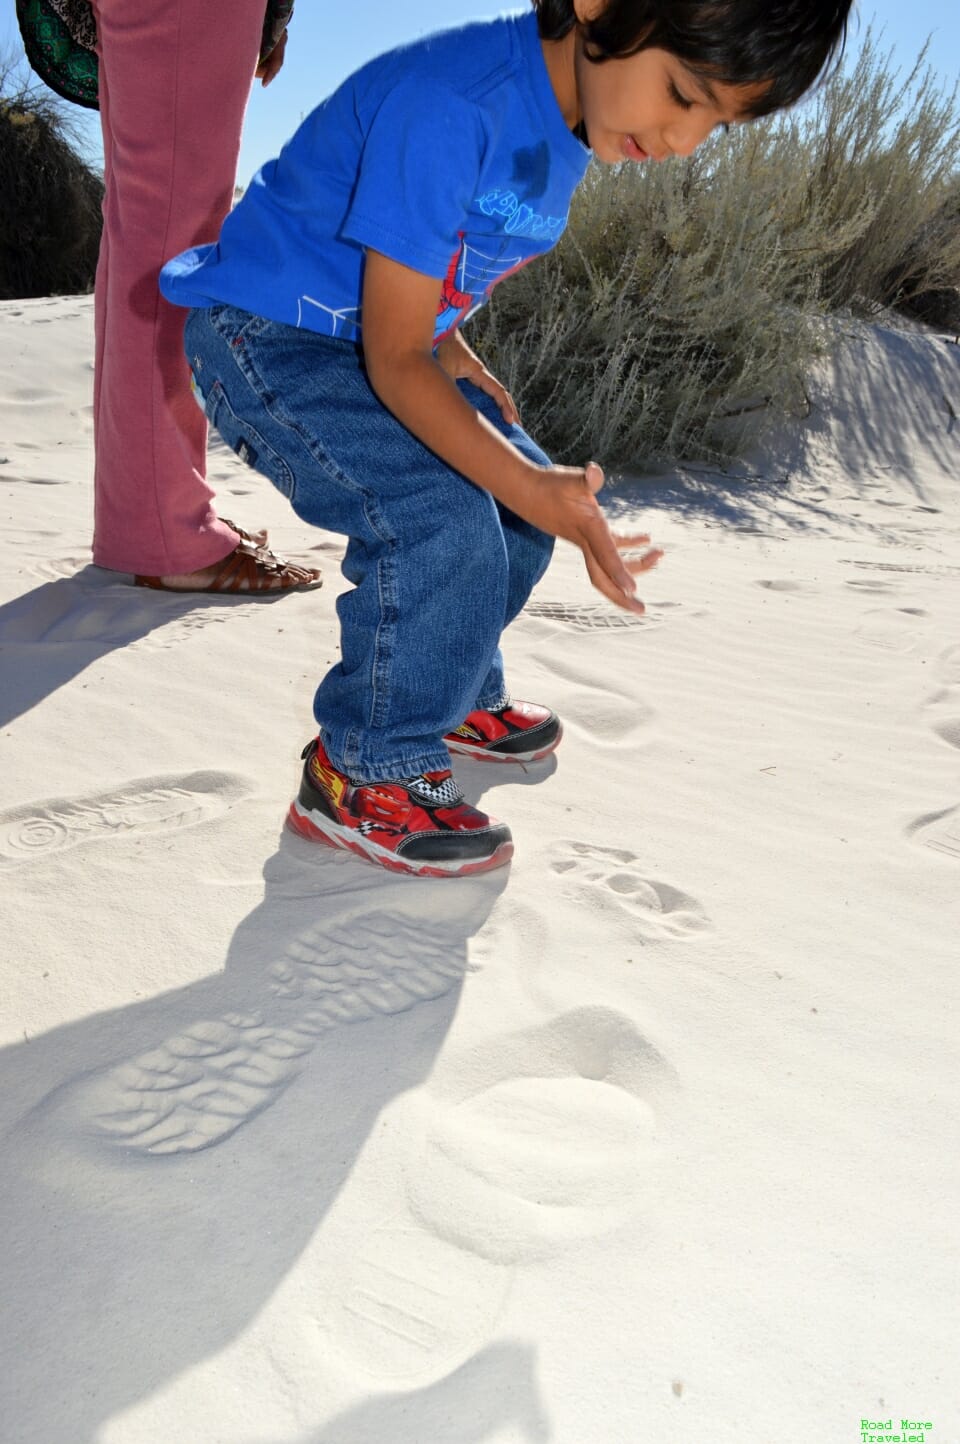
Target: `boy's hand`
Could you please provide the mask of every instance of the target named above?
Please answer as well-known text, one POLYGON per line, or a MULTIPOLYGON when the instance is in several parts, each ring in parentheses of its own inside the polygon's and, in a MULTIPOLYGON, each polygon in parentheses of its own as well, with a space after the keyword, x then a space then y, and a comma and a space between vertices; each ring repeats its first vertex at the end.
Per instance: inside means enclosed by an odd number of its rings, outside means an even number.
POLYGON ((434 353, 438 362, 446 373, 454 380, 466 379, 496 402, 505 421, 509 424, 520 425, 518 410, 509 392, 488 370, 478 355, 471 349, 457 329, 441 342, 434 353))
POLYGON ((649 544, 650 538, 646 533, 622 537, 611 532, 595 497, 605 483, 601 467, 591 461, 584 469, 558 467, 544 468, 534 481, 529 503, 514 508, 540 529, 572 542, 582 550, 590 579, 595 588, 615 604, 641 615, 645 606, 635 595, 634 575, 652 569, 664 553, 653 547, 638 558, 625 561, 620 552, 649 544))
POLYGON ((259 79, 264 87, 268 86, 282 68, 287 40, 287 31, 284 32, 265 60, 261 61, 258 65, 255 72, 255 78, 259 79))

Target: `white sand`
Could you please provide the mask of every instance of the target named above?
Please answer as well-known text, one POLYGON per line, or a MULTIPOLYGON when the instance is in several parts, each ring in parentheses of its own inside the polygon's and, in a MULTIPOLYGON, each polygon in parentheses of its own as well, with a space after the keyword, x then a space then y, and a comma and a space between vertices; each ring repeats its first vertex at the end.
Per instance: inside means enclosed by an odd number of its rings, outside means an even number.
POLYGON ((643 519, 668 554, 645 586, 649 618, 631 623, 590 590, 578 555, 565 547, 505 644, 516 694, 554 704, 568 724, 555 769, 460 768, 469 795, 512 824, 518 850, 510 870, 464 881, 407 880, 291 836, 281 825, 311 730, 312 684, 335 653, 339 541, 303 527, 267 484, 217 448, 211 464, 224 512, 327 568, 323 591, 263 604, 150 595, 90 566, 92 304, 72 298, 0 304, 2 924, 0 1437, 4 1444, 556 1444, 857 1444, 863 1419, 932 1422, 931 1444, 960 1440, 957 1119, 960 913, 960 349, 934 336, 867 329, 815 383, 811 420, 767 449, 752 480, 706 472, 639 482, 617 494, 626 525, 643 519))

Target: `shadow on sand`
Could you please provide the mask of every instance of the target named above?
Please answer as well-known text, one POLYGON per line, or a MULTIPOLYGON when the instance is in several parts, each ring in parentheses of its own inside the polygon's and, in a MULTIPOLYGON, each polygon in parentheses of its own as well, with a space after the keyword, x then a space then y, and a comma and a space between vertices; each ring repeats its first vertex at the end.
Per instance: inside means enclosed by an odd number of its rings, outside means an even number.
POLYGON ((0 727, 29 711, 112 652, 131 646, 175 623, 182 629, 226 618, 238 606, 270 606, 283 599, 280 593, 260 597, 165 593, 135 588, 130 580, 89 564, 72 575, 45 583, 0 606, 0 659, 3 671, 3 687, 0 696, 0 727))
MULTIPOLYGON (((0 1332, 0 1407, 4 1438, 19 1444, 91 1444, 105 1422, 227 1345, 258 1313, 319 1229, 383 1108, 430 1073, 456 1008, 472 936, 484 925, 510 870, 463 880, 389 879, 364 864, 285 835, 264 869, 264 899, 237 928, 222 968, 185 987, 138 1004, 81 1019, 0 1052, 0 1092, 9 1126, 4 1137, 0 1217, 6 1221, 0 1332)), ((478 1354, 449 1379, 407 1396, 382 1396, 309 1438, 316 1444, 370 1437, 396 1444, 484 1439, 515 1401, 530 1440, 544 1439, 528 1352, 505 1346, 478 1354), (452 1432, 433 1423, 454 1413, 453 1400, 465 1400, 470 1419, 452 1432)), ((50 907, 57 908, 57 859, 24 865, 50 869, 50 907)), ((205 906, 199 894, 179 897, 180 910, 205 906)), ((99 868, 97 848, 86 850, 85 869, 99 868)), ((321 1320, 328 1302, 318 1296, 314 1309, 321 1320)), ((72 925, 65 901, 62 927, 72 925)))

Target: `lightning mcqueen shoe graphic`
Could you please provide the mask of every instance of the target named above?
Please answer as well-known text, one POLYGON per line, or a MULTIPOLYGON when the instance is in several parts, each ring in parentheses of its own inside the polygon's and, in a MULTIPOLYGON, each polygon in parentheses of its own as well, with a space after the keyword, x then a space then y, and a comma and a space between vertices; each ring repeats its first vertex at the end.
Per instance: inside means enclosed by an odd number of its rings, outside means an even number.
POLYGON ((305 763, 300 790, 288 813, 288 825, 302 837, 343 848, 391 870, 425 876, 462 876, 496 868, 508 862, 514 850, 510 829, 467 803, 449 770, 395 781, 356 784, 332 766, 318 737, 303 752, 305 763))

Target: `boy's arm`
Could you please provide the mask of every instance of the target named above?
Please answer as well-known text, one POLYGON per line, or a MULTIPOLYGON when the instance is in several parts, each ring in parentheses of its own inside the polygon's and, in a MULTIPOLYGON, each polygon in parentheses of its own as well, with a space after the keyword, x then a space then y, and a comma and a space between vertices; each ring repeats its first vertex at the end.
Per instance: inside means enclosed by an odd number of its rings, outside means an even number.
MULTIPOLYGON (((592 463, 585 469, 534 466, 469 404, 433 353, 434 327, 442 283, 367 249, 362 304, 363 349, 370 382, 382 403, 415 435, 449 465, 524 519, 549 534, 571 541, 582 550, 592 584, 613 603, 642 613, 631 572, 647 570, 661 555, 654 550, 627 566, 617 548, 645 544, 649 537, 613 538, 594 496, 604 481, 599 467, 592 463)), ((485 375, 506 395, 489 372, 485 375)))

